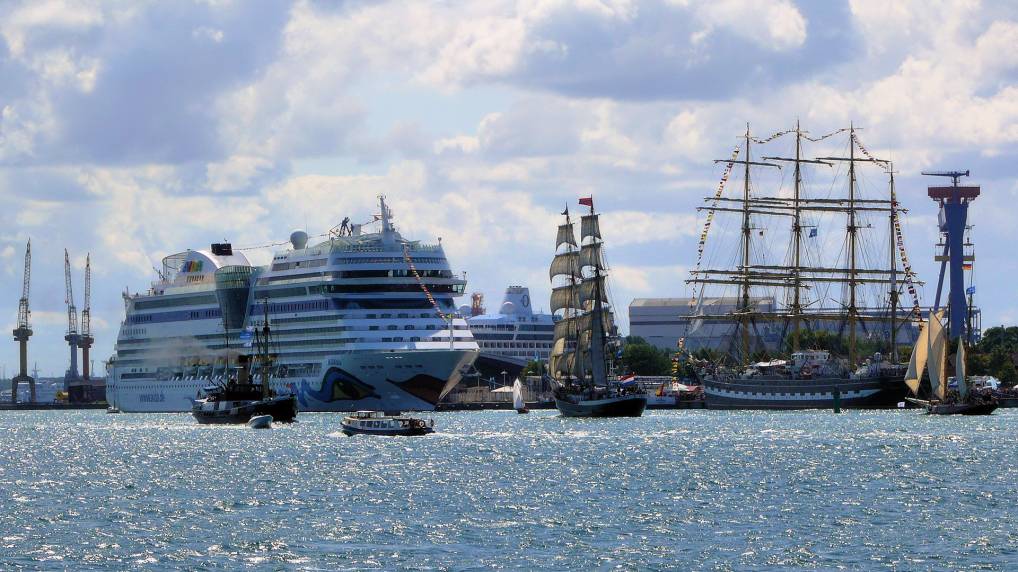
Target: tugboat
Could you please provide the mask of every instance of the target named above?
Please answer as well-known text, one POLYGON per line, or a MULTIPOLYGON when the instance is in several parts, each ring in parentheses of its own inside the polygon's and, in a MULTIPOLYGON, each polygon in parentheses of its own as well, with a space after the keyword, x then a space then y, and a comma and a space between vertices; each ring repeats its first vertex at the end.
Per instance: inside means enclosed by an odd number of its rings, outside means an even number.
POLYGON ((341 422, 342 432, 350 436, 357 434, 392 436, 416 436, 429 434, 434 432, 434 423, 432 419, 426 422, 422 419, 401 415, 390 416, 380 411, 359 411, 347 416, 341 422))
POLYGON ((274 358, 269 354, 270 334, 270 327, 266 308, 265 320, 261 331, 255 331, 255 341, 258 352, 260 383, 252 383, 250 379, 251 356, 243 355, 239 357, 240 366, 236 378, 230 377, 224 385, 206 388, 206 397, 195 400, 191 413, 200 424, 245 424, 254 417, 269 415, 273 421, 285 423, 294 421, 298 411, 296 398, 293 394, 277 395, 270 387, 269 378, 274 358))
POLYGON ((566 222, 558 227, 555 256, 549 271, 552 282, 551 313, 562 312, 554 327, 554 342, 549 362, 551 375, 558 385, 554 392, 556 407, 565 417, 640 417, 646 408, 647 398, 643 393, 609 379, 608 357, 616 335, 606 287, 607 269, 604 262, 598 215, 594 209, 592 197, 580 198, 579 203, 590 208, 590 213, 581 217, 581 243, 577 244, 568 208, 563 213, 566 222))
POLYGON ((907 401, 926 408, 928 414, 939 415, 990 415, 999 405, 997 398, 985 390, 977 391, 970 387, 965 370, 965 360, 964 341, 959 337, 956 358, 956 376, 957 390, 951 389, 946 373, 946 351, 948 344, 946 332, 941 322, 943 312, 935 313, 931 312, 926 326, 921 333, 912 354, 905 382, 914 395, 918 395, 920 380, 927 365, 929 365, 929 376, 932 395, 928 400, 909 397, 907 401))

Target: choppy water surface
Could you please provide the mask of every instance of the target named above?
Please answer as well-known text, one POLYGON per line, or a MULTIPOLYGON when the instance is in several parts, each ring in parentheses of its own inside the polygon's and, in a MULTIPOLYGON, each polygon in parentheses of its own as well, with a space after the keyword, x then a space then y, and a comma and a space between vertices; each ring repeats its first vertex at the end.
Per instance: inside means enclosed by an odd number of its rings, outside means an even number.
POLYGON ((0 412, 0 564, 31 569, 239 568, 316 570, 371 569, 800 569, 1013 570, 1018 566, 1018 456, 1015 445, 1018 409, 983 418, 926 417, 916 412, 778 413, 690 411, 650 412, 642 419, 606 420, 562 419, 552 411, 433 414, 440 433, 422 438, 345 437, 339 431, 339 415, 303 414, 297 424, 260 432, 241 427, 198 427, 187 414, 106 414, 102 412, 0 412))

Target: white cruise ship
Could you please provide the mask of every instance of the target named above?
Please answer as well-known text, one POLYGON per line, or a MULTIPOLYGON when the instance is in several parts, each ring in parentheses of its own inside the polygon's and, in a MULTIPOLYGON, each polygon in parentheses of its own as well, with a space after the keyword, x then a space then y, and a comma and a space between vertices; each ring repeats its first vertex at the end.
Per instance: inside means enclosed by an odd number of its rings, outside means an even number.
POLYGON ((478 356, 478 347, 464 319, 455 315, 454 298, 462 294, 466 281, 452 273, 441 245, 405 240, 396 230, 384 198, 380 198, 379 232, 364 233, 360 225, 343 225, 323 242, 309 246, 307 233, 296 230, 291 236, 291 248, 274 256, 270 266, 256 267, 228 244, 214 244, 210 250, 190 250, 164 258, 162 274, 146 294, 125 295, 126 313, 110 363, 106 400, 124 412, 187 412, 204 389, 224 381, 235 369, 238 355, 251 353, 250 332, 269 318, 276 357, 270 379, 275 392, 296 394, 301 411, 429 410, 456 385, 478 356))
POLYGON ((481 353, 474 365, 482 380, 511 383, 531 360, 547 362, 552 348, 554 329, 553 315, 534 311, 528 288, 514 285, 507 288, 497 314, 487 314, 478 306, 475 310, 467 306, 460 307, 460 314, 468 315, 479 312, 466 319, 471 331, 480 348, 481 353))

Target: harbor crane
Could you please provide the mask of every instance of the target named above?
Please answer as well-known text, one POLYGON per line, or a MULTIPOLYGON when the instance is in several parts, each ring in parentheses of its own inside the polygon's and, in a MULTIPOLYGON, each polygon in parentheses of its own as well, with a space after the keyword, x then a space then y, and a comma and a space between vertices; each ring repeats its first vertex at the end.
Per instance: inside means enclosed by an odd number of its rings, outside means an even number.
POLYGON ((90 349, 94 341, 91 331, 90 326, 90 254, 87 254, 86 259, 84 285, 84 297, 83 308, 81 312, 81 331, 78 343, 82 353, 82 379, 87 382, 90 378, 90 361, 89 357, 90 349))
POLYGON ((77 350, 79 345, 80 337, 78 326, 77 310, 74 303, 71 276, 71 270, 68 251, 65 248, 65 301, 68 311, 68 329, 64 339, 68 342, 70 349, 70 364, 65 376, 64 384, 65 390, 69 389, 72 381, 77 381, 79 377, 77 363, 77 350))
POLYGON ((29 238, 26 248, 24 274, 22 295, 19 301, 17 327, 13 331, 14 338, 19 344, 19 373, 12 380, 12 402, 17 403, 18 387, 20 383, 27 383, 30 391, 30 402, 36 402, 36 391, 35 378, 28 375, 27 360, 27 342, 33 333, 30 324, 30 312, 29 303, 31 268, 31 243, 29 238))
POLYGON ((922 175, 952 178, 953 185, 944 187, 936 186, 928 187, 928 196, 937 202, 940 208, 939 219, 939 228, 942 238, 943 251, 934 258, 941 263, 934 310, 940 309, 945 277, 949 280, 949 286, 947 303, 950 339, 954 340, 967 333, 971 342, 971 331, 966 332, 968 311, 964 281, 964 269, 966 263, 974 261, 974 255, 965 253, 965 234, 969 204, 979 196, 981 191, 979 186, 959 186, 959 178, 969 176, 969 170, 963 171, 923 171, 922 175))
POLYGON ((971 172, 967 170, 963 172, 959 171, 922 171, 921 174, 927 176, 949 177, 952 178, 953 186, 958 187, 959 180, 962 176, 969 177, 971 172))

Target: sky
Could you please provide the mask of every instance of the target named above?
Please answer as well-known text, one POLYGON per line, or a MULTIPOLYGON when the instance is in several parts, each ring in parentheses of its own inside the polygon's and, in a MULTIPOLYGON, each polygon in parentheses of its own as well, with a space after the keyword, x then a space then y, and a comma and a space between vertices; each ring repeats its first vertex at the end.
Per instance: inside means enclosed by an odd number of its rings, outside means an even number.
MULTIPOLYGON (((63 248, 71 254, 76 302, 82 306, 84 256, 91 252, 95 368, 111 353, 124 311, 121 293, 147 290, 163 256, 225 239, 242 248, 284 242, 294 228, 322 234, 348 215, 354 222, 370 220, 378 193, 387 195, 399 228, 408 238, 442 241, 454 270, 467 272, 468 292, 483 292, 494 310, 507 284, 528 285, 539 307, 548 305, 547 271, 560 211, 591 194, 601 212, 621 325, 633 297, 686 297, 703 217, 695 208, 716 189, 723 168, 712 161, 729 155, 748 122, 760 137, 801 124, 815 136, 854 124, 871 153, 894 159, 899 197, 909 212, 904 234, 927 301, 933 298, 936 206, 926 196, 924 169, 969 169, 984 194, 970 207, 977 253, 975 280, 984 326, 1018 323, 1016 229, 1018 126, 1018 3, 968 0, 868 0, 800 2, 789 0, 552 0, 425 2, 80 1, 32 0, 0 2, 0 322, 9 333, 15 325, 26 240, 33 246, 31 359, 43 375, 62 375, 66 365, 63 248)), ((9 376, 17 365, 13 338, 0 349, 9 376)), ((271 248, 245 251, 257 263, 270 259, 271 248)))

